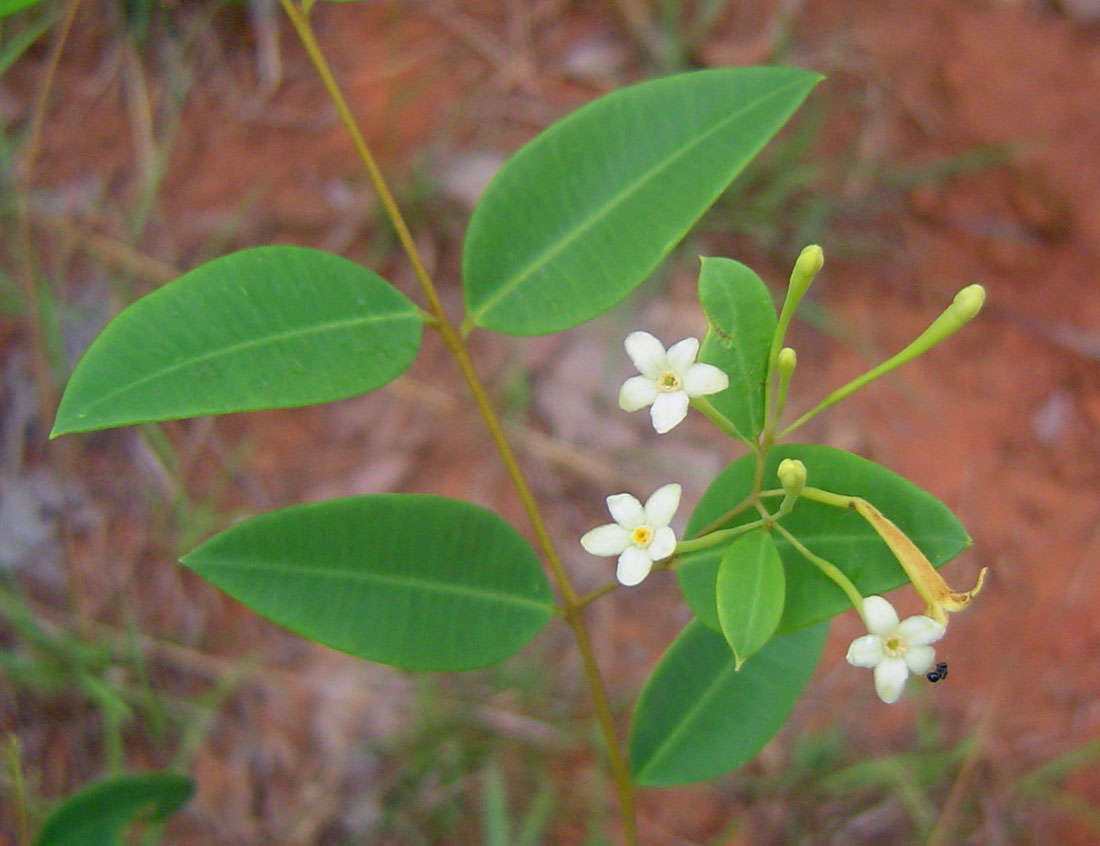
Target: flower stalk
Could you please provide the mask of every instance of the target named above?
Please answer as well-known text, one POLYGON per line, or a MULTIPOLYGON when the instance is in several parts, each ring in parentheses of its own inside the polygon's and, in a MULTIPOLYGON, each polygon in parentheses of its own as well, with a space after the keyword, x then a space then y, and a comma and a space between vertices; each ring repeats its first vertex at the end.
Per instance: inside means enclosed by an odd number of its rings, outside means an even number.
MULTIPOLYGON (((787 291, 770 347, 765 384, 765 427, 760 439, 765 449, 771 445, 781 409, 776 395, 775 376, 780 365, 780 355, 789 325, 799 304, 824 263, 823 251, 819 245, 809 245, 801 251, 792 271, 787 291)), ((789 368, 793 371, 794 361, 788 359, 789 368)))
POLYGON ((773 528, 780 534, 805 558, 817 567, 820 571, 843 591, 856 610, 863 616, 862 604, 864 599, 856 587, 840 568, 810 550, 781 524, 777 522, 773 528))
POLYGON ((692 539, 679 541, 674 552, 676 556, 697 552, 706 549, 726 543, 741 534, 764 525, 766 521, 762 518, 728 529, 715 531, 692 539))
POLYGON ((926 352, 955 333, 978 314, 985 300, 985 290, 981 285, 973 284, 959 291, 951 304, 928 328, 903 350, 830 394, 816 406, 808 411, 780 433, 777 438, 781 439, 821 412, 841 401, 865 385, 926 352))

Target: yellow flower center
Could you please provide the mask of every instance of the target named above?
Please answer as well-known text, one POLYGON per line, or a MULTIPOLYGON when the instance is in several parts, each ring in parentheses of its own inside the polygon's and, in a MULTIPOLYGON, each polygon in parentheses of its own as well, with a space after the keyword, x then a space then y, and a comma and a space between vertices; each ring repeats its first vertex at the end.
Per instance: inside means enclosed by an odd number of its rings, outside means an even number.
POLYGON ((680 380, 674 371, 666 371, 660 375, 656 381, 659 389, 663 391, 670 392, 680 390, 681 386, 680 380))
POLYGON ((906 651, 905 646, 897 636, 893 636, 884 640, 884 651, 891 657, 901 657, 906 651))
POLYGON ((652 529, 648 526, 639 526, 634 529, 632 533, 632 540, 635 545, 642 546, 647 546, 653 535, 652 529))

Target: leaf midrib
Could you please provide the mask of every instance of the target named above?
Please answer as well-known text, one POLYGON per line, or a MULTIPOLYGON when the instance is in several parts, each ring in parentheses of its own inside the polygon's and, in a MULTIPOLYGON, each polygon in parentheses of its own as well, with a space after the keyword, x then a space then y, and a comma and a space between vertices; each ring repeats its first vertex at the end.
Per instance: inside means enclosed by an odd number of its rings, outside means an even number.
POLYGON ((524 269, 513 276, 511 280, 502 285, 474 311, 469 316, 472 321, 477 322, 502 299, 510 294, 530 276, 549 262, 574 241, 594 226, 628 198, 654 179, 670 166, 747 112, 757 108, 791 89, 804 84, 805 80, 799 79, 775 89, 719 122, 668 157, 644 173, 632 183, 624 187, 607 202, 579 222, 573 230, 543 250, 524 269))
MULTIPOLYGON (((706 692, 696 700, 695 704, 683 713, 683 718, 675 728, 665 736, 665 740, 657 745, 650 757, 647 765, 638 775, 643 776, 646 770, 650 770, 659 762, 676 739, 681 736, 694 721, 704 705, 714 698, 725 683, 730 675, 738 672, 734 666, 733 657, 731 652, 731 661, 722 671, 715 675, 706 692)), ((775 670, 782 671, 785 661, 778 661, 769 656, 775 670)), ((769 679, 771 688, 775 688, 777 684, 773 679, 769 679)), ((764 656, 757 654, 757 660, 761 660, 764 656)), ((700 622, 696 621, 697 625, 703 626, 700 622)))
POLYGON ((306 327, 299 327, 276 334, 267 335, 211 350, 199 355, 166 366, 133 381, 102 394, 94 401, 86 405, 83 412, 76 416, 76 420, 85 417, 93 410, 115 398, 150 382, 191 366, 248 349, 261 347, 328 331, 367 325, 371 323, 404 319, 417 319, 416 311, 405 311, 335 320, 306 327))
POLYGON ((199 572, 205 570, 209 572, 217 568, 257 570, 341 579, 369 584, 379 584, 412 589, 420 589, 443 594, 473 598, 505 605, 537 609, 544 612, 552 611, 552 603, 527 598, 499 591, 445 582, 434 582, 426 579, 369 572, 340 570, 335 568, 285 564, 274 565, 269 563, 250 561, 220 560, 206 564, 199 562, 190 562, 185 558, 182 563, 199 572))
MULTIPOLYGON (((763 418, 763 387, 750 372, 750 367, 745 346, 741 341, 742 333, 726 332, 732 337, 738 338, 729 346, 737 362, 741 383, 745 389, 741 394, 747 398, 750 428, 749 437, 755 437, 759 432, 757 421, 763 418)), ((745 325, 741 318, 741 311, 738 307, 738 301, 731 291, 723 289, 718 293, 727 299, 730 311, 737 325, 745 325)), ((777 323, 769 298, 767 306, 773 333, 777 323)), ((751 310, 751 305, 746 303, 746 311, 751 310)))
POLYGON ((684 733, 689 725, 695 721, 696 717, 706 704, 714 698, 725 683, 728 676, 735 672, 733 655, 731 652, 729 663, 720 672, 713 676, 712 681, 703 695, 697 698, 692 706, 682 713, 682 718, 674 729, 666 735, 664 741, 658 744, 649 758, 648 765, 637 775, 642 776, 646 770, 650 770, 659 761, 669 747, 675 745, 674 741, 684 733))

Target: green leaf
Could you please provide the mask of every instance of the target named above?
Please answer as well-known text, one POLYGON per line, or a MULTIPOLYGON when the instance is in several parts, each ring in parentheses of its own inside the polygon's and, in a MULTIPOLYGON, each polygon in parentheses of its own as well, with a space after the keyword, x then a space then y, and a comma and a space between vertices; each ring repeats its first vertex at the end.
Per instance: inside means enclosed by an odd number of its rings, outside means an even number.
POLYGON ((410 364, 418 350, 423 320, 417 307, 378 275, 346 259, 319 250, 274 245, 246 250, 212 260, 132 304, 110 322, 79 362, 64 393, 51 436, 141 422, 327 402, 367 392, 392 380, 410 364))
POLYGON ((475 505, 438 496, 404 494, 353 497, 297 506, 252 518, 217 535, 186 556, 181 562, 265 617, 311 639, 362 658, 414 670, 456 671, 486 666, 520 651, 548 621, 555 610, 550 586, 531 547, 516 530, 494 513, 475 505))
POLYGON ((739 262, 725 258, 703 258, 699 282, 699 296, 708 324, 708 330, 700 351, 700 360, 717 366, 730 376, 730 388, 709 398, 716 409, 725 416, 746 439, 753 440, 764 426, 764 389, 770 345, 778 321, 769 291, 754 271, 739 262))
POLYGON ((727 548, 721 560, 716 583, 717 615, 724 635, 735 656, 735 669, 739 670, 744 662, 766 644, 776 630, 784 608, 785 578, 783 565, 770 532, 759 528, 739 538, 727 548))
POLYGON ((714 778, 749 761, 782 726, 809 679, 819 659, 827 631, 827 624, 776 637, 738 672, 726 640, 697 621, 691 621, 666 652, 639 697, 631 726, 630 755, 632 772, 639 785, 668 786, 714 778))
POLYGON ((41 0, 0 0, 0 18, 13 14, 41 2, 41 0))
POLYGON ((194 790, 194 783, 189 777, 167 772, 154 772, 145 774, 121 776, 95 783, 69 796, 48 818, 37 836, 36 846, 87 846, 92 843, 107 846, 124 843, 124 835, 128 826, 139 819, 159 822, 174 813, 189 800, 194 790))
MULTIPOLYGON (((783 445, 769 452, 764 475, 765 487, 775 480, 778 463, 788 457, 802 460, 807 467, 809 485, 867 499, 906 533, 937 568, 955 557, 972 542, 962 524, 942 502, 910 482, 875 463, 843 451, 820 445, 783 445)), ((884 593, 906 583, 906 575, 885 543, 856 512, 799 499, 792 513, 783 518, 782 524, 811 550, 842 569, 864 596, 884 593)), ((786 600, 778 632, 792 631, 830 618, 852 607, 845 594, 778 534, 773 538, 786 570, 786 600)), ((697 617, 712 629, 721 630, 716 603, 716 577, 724 548, 718 547, 686 557, 677 569, 682 592, 697 617)), ((729 465, 713 482, 697 504, 684 535, 688 538, 711 523, 750 492, 755 458, 748 456, 729 465)), ((755 512, 744 512, 728 524, 734 526, 759 518, 755 512)))
POLYGON ((487 188, 469 224, 463 255, 463 276, 468 319, 475 325, 514 335, 539 335, 570 328, 607 310, 642 282, 746 164, 792 114, 821 76, 796 68, 760 67, 705 70, 649 81, 611 93, 583 107, 547 129, 508 161, 487 188))

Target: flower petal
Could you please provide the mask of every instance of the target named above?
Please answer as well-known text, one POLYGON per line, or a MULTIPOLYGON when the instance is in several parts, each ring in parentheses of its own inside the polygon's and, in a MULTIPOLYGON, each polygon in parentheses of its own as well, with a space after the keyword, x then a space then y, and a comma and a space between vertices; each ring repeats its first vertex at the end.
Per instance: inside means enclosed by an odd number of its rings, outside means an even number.
POLYGON ((655 381, 645 376, 640 375, 628 378, 621 387, 618 400, 620 408, 629 412, 637 411, 651 404, 658 395, 658 389, 655 381))
POLYGON ((870 633, 882 636, 893 634, 898 625, 899 618, 893 606, 886 600, 880 596, 868 596, 863 601, 863 614, 865 623, 870 633))
POLYGON ((689 402, 689 397, 685 392, 681 391, 672 392, 659 394, 652 404, 651 413, 652 422, 656 431, 663 434, 669 431, 686 418, 689 402))
POLYGON ((658 488, 647 500, 644 507, 647 524, 655 528, 667 527, 679 506, 682 490, 681 486, 675 482, 658 488))
POLYGON ((868 634, 855 639, 851 644, 846 657, 848 662, 854 666, 868 668, 875 668, 884 659, 883 641, 878 635, 868 634))
POLYGON ((631 536, 629 532, 617 524, 606 524, 591 530, 581 537, 580 542, 584 549, 592 555, 601 556, 611 556, 618 555, 631 545, 631 536))
POLYGON ((632 546, 619 556, 617 571, 617 578, 624 586, 632 586, 641 582, 651 570, 652 562, 646 551, 632 546))
POLYGON ((909 674, 909 670, 903 658, 887 657, 874 668, 874 678, 876 691, 881 700, 888 705, 897 701, 904 689, 909 674))
POLYGON ((899 624, 897 631, 904 643, 909 647, 926 645, 936 642, 944 636, 946 629, 944 625, 924 615, 916 615, 908 618, 899 624))
POLYGON ((665 348, 655 336, 643 331, 636 331, 629 334, 625 339, 624 346, 628 355, 640 373, 652 379, 656 379, 667 366, 667 359, 665 348))
POLYGON ((684 376, 684 388, 689 397, 708 395, 722 391, 729 387, 729 379, 727 374, 715 366, 705 363, 698 363, 691 366, 684 376))
POLYGON ((611 516, 620 526, 629 531, 646 523, 646 515, 640 502, 633 496, 627 493, 623 493, 607 497, 607 503, 611 516))
POLYGON ((681 377, 688 372, 694 363, 700 346, 698 339, 694 338, 686 338, 674 344, 667 352, 667 360, 670 367, 681 377))
POLYGON ((935 660, 935 652, 934 647, 923 645, 908 648, 904 656, 904 660, 911 672, 918 675, 926 673, 933 667, 935 660))
POLYGON ((671 555, 675 549, 676 545, 676 537, 674 531, 669 527, 665 526, 656 530, 654 537, 647 548, 647 551, 652 561, 659 561, 671 555))

